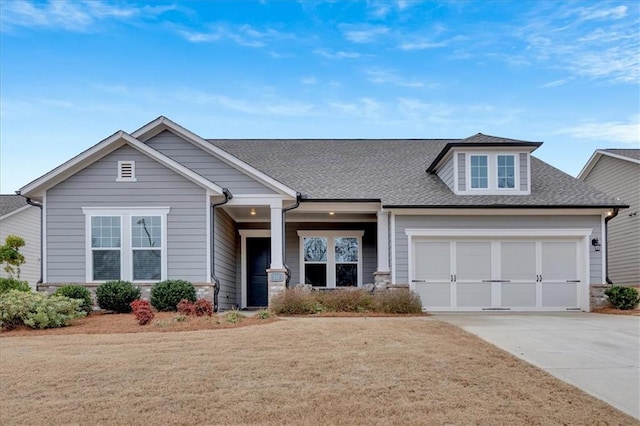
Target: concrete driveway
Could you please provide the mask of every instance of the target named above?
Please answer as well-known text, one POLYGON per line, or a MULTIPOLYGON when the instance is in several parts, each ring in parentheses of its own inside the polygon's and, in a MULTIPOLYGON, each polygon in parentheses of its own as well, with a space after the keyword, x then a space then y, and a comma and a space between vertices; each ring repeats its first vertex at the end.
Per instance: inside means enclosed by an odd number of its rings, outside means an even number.
POLYGON ((455 325, 534 365, 600 399, 628 414, 640 419, 640 317, 583 313, 437 313, 435 318, 455 325))

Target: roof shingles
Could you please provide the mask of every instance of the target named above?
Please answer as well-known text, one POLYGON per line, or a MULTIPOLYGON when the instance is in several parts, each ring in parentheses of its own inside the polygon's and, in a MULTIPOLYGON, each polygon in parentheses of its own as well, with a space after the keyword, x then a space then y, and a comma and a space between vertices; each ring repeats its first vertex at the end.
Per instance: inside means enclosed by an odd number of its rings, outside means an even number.
MULTIPOLYGON (((477 207, 576 206, 595 206, 601 207, 623 206, 621 202, 606 195, 532 156, 531 163, 532 190, 530 195, 455 195, 437 176, 424 171, 447 144, 465 141, 460 139, 388 140, 208 140, 213 144, 246 162, 252 166, 311 199, 341 200, 378 199, 386 206, 415 206, 434 207, 443 206, 477 207)), ((473 142, 496 142, 499 138, 478 134, 473 137, 481 139, 473 142)), ((509 139, 502 139, 507 143, 520 142, 509 139)))
POLYGON ((12 212, 26 205, 27 205, 26 199, 24 197, 17 195, 0 195, 0 217, 12 212))

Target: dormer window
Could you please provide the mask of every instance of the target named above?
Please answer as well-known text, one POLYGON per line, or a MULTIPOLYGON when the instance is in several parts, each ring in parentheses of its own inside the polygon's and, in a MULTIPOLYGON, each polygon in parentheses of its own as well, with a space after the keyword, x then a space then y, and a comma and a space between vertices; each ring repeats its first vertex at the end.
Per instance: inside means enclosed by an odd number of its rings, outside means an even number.
MULTIPOLYGON (((515 154, 489 152, 485 153, 469 152, 466 156, 468 156, 468 162, 464 173, 459 173, 458 178, 466 181, 466 187, 469 192, 474 194, 485 193, 506 194, 520 192, 519 176, 516 172, 520 166, 520 158, 515 154)), ((461 152, 456 155, 464 155, 466 154, 461 152)))
POLYGON ((135 161, 118 161, 118 172, 116 181, 121 182, 133 182, 137 181, 135 174, 135 161))
POLYGON ((470 167, 471 189, 484 189, 488 188, 488 159, 487 155, 470 155, 470 167))
POLYGON ((515 155, 497 155, 497 183, 499 189, 515 189, 515 155))

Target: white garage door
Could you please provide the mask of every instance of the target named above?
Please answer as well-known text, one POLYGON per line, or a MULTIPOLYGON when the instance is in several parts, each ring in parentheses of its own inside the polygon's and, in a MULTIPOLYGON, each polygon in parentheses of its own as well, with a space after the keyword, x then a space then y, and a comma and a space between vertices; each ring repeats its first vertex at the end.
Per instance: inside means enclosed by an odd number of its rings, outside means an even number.
POLYGON ((580 285, 579 274, 579 248, 577 240, 525 240, 519 239, 497 240, 491 239, 461 240, 433 240, 418 238, 413 240, 412 277, 412 286, 420 295, 426 310, 571 310, 579 308, 580 285))

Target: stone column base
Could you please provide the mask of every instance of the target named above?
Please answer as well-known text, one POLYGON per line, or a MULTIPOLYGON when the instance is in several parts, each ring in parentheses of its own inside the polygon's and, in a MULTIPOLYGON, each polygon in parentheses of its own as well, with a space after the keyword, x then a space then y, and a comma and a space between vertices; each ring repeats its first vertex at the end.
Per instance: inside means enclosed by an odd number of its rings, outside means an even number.
POLYGON ((388 288, 391 284, 391 273, 388 271, 378 271, 373 274, 374 276, 374 287, 376 290, 380 289, 384 289, 388 288))
POLYGON ((606 289, 612 286, 608 284, 592 284, 589 286, 590 296, 590 306, 591 310, 601 308, 610 307, 610 302, 609 304, 608 297, 603 293, 606 289))
POLYGON ((285 268, 281 269, 267 269, 268 279, 268 302, 271 306, 271 301, 273 297, 280 293, 285 291, 286 287, 286 280, 287 272, 285 268))

